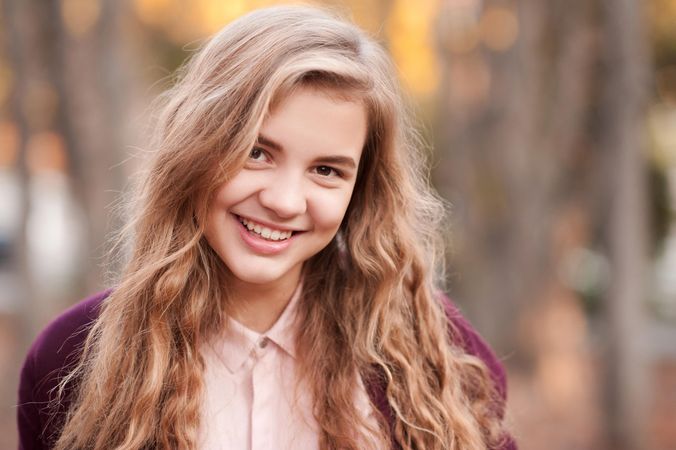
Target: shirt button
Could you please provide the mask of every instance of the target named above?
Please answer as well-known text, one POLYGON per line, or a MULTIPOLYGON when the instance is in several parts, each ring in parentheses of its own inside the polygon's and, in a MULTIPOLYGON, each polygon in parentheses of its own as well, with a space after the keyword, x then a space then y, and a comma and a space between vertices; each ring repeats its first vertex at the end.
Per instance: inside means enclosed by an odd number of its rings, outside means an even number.
POLYGON ((260 348, 263 348, 267 347, 269 340, 267 337, 265 337, 260 340, 259 345, 260 348))

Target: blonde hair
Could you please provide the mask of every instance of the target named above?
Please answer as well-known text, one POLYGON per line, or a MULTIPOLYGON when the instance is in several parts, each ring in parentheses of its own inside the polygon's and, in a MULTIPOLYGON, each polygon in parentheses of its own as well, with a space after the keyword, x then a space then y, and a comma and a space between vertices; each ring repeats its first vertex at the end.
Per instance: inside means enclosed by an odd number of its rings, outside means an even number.
POLYGON ((379 428, 368 430, 388 443, 391 433, 402 449, 482 449, 495 446, 501 434, 492 381, 482 361, 463 352, 449 335, 449 325, 436 287, 442 273, 442 245, 439 229, 445 208, 429 187, 423 156, 401 96, 392 64, 383 50, 355 26, 319 10, 306 7, 276 7, 253 12, 226 26, 182 67, 180 81, 164 94, 151 146, 154 156, 137 195, 130 259, 115 290, 107 297, 87 339, 78 366, 61 383, 62 392, 75 385, 75 395, 56 449, 193 449, 196 445, 204 365, 199 345, 223 327, 230 307, 226 276, 227 269, 202 236, 209 199, 217 188, 243 166, 264 119, 275 103, 300 85, 326 90, 364 103, 369 116, 368 132, 353 196, 336 239, 304 264, 303 295, 298 307, 301 333, 298 338, 300 372, 312 391, 321 449, 358 449, 364 425, 355 410, 353 396, 358 377, 386 385, 386 397, 395 415, 393 431, 382 417, 379 428))

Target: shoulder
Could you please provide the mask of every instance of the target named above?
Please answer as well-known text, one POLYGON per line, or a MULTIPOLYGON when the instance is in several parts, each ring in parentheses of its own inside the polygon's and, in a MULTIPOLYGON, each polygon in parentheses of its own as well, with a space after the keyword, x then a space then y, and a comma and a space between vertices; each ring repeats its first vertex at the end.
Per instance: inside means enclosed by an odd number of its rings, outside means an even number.
MULTIPOLYGON (((496 410, 500 418, 504 418, 507 398, 507 382, 506 373, 503 365, 488 344, 463 316, 458 308, 446 295, 442 294, 441 298, 445 312, 449 322, 449 331, 452 340, 462 347, 466 353, 470 354, 479 358, 487 367, 494 384, 498 397, 495 404, 496 410)), ((499 445, 499 450, 517 450, 517 443, 507 431, 499 445)))
POLYGON ((110 289, 89 297, 77 303, 59 315, 44 328, 34 341, 29 350, 23 367, 31 370, 33 375, 45 375, 56 369, 60 369, 71 363, 70 359, 74 357, 87 336, 87 332, 98 316, 100 307, 103 301, 109 294, 110 289))
POLYGON ((468 320, 463 316, 458 308, 448 296, 442 294, 441 299, 447 317, 449 322, 452 339, 468 353, 481 359, 488 369, 494 382, 498 393, 503 400, 506 400, 507 386, 506 373, 503 365, 488 344, 472 326, 468 320))
POLYGON ((20 437, 20 449, 34 449, 43 448, 35 439, 46 432, 45 428, 49 418, 49 404, 55 397, 55 390, 59 381, 76 362, 89 330, 97 318, 103 301, 109 294, 111 290, 106 290, 85 299, 66 310, 48 324, 39 334, 29 349, 21 370, 18 397, 17 417, 20 437))

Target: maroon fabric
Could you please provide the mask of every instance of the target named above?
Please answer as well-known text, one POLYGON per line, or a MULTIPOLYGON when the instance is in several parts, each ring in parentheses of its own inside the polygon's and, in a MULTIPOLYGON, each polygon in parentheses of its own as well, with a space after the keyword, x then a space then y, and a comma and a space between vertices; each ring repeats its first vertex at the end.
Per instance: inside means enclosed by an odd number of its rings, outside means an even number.
MULTIPOLYGON (((46 450, 51 448, 62 426, 64 416, 70 404, 72 387, 66 389, 66 396, 53 410, 49 404, 55 400, 58 380, 72 368, 77 359, 89 329, 98 315, 101 304, 111 290, 107 290, 90 297, 75 305, 60 315, 43 330, 30 348, 21 371, 18 399, 17 415, 20 450, 46 450)), ((451 301, 444 297, 446 312, 461 340, 460 343, 467 352, 481 358, 490 370, 502 400, 500 404, 496 406, 502 415, 506 396, 506 381, 504 368, 487 345, 460 314, 451 301)), ((385 396, 386 383, 383 376, 365 382, 372 401, 388 420, 391 426, 394 421, 394 416, 385 396)), ((512 439, 508 438, 499 450, 516 450, 516 445, 512 439)), ((392 448, 398 448, 395 442, 392 448)))
POLYGON ((54 411, 50 407, 56 396, 55 390, 60 379, 73 367, 90 327, 98 315, 100 304, 110 291, 105 291, 88 298, 68 309, 48 325, 39 335, 30 348, 21 371, 18 398, 18 407, 17 414, 20 450, 46 450, 51 449, 61 427, 64 415, 69 406, 71 390, 67 390, 63 401, 54 411))
MULTIPOLYGON (((506 373, 503 366, 488 345, 461 314, 459 310, 448 297, 442 295, 443 304, 447 316, 452 325, 449 329, 451 339, 463 348, 466 352, 479 358, 485 363, 495 384, 496 390, 499 395, 498 402, 495 406, 500 417, 504 417, 507 393, 506 373)), ((394 423, 394 413, 390 406, 385 393, 387 381, 383 372, 371 379, 367 379, 365 383, 372 401, 383 414, 392 429, 394 423)), ((500 446, 496 450, 517 450, 517 445, 511 435, 506 435, 500 446)), ((393 450, 400 450, 401 446, 393 440, 392 445, 393 450)))

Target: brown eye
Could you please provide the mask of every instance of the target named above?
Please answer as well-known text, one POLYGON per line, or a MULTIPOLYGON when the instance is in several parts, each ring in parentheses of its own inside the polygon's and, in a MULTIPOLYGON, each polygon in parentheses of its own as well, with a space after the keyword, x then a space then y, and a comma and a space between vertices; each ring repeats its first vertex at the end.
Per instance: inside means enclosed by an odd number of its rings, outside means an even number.
POLYGON ((317 174, 328 177, 335 173, 336 174, 338 174, 336 170, 331 167, 322 165, 323 166, 318 166, 316 169, 317 174))
POLYGON ((249 157, 250 159, 257 160, 264 160, 266 155, 265 154, 264 150, 259 147, 253 147, 251 151, 249 157))

